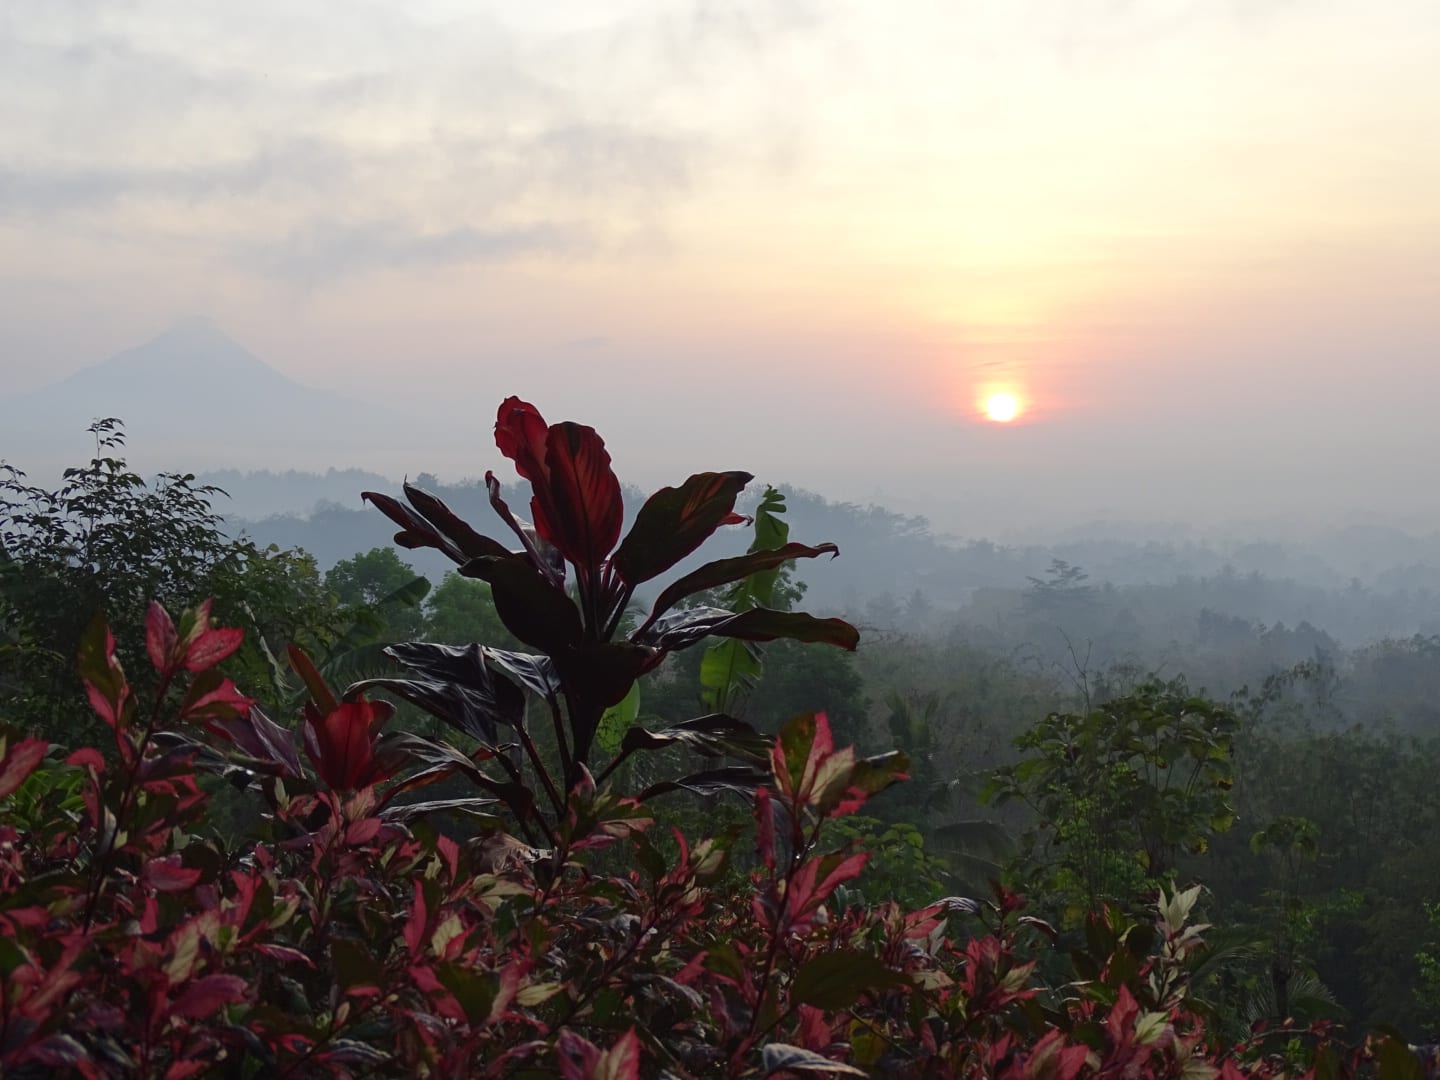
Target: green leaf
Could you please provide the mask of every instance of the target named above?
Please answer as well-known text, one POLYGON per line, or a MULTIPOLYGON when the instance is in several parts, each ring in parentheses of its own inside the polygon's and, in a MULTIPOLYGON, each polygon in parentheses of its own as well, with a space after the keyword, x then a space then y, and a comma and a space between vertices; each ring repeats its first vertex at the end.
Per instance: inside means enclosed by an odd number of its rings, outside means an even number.
POLYGON ((606 709, 602 716, 596 732, 596 740, 602 749, 612 755, 619 752, 626 732, 635 722, 638 716, 640 700, 640 685, 638 681, 633 684, 624 699, 617 704, 606 709))
POLYGON ((764 670, 755 645, 733 638, 720 641, 707 648, 702 658, 699 676, 701 699, 706 707, 722 712, 735 708, 735 696, 743 687, 754 686, 764 670))

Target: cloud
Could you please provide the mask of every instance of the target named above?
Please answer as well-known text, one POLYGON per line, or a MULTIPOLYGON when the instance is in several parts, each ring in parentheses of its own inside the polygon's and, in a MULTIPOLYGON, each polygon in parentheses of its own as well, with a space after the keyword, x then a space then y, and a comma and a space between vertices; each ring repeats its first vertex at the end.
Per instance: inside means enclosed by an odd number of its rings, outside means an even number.
POLYGON ((280 242, 253 249, 245 261, 268 275, 316 283, 352 274, 406 268, 437 267, 466 263, 491 262, 526 257, 572 256, 592 249, 595 241, 588 226, 546 222, 489 228, 463 227, 433 232, 419 232, 395 223, 371 222, 353 223, 321 222, 293 231, 280 242))

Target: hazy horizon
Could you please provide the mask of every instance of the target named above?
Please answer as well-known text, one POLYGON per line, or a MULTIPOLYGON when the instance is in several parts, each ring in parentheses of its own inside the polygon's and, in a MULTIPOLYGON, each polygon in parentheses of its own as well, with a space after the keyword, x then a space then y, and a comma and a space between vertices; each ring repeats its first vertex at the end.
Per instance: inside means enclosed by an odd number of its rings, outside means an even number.
MULTIPOLYGON (((927 515, 941 532, 1001 536, 1103 523, 1277 532, 1372 521, 1425 532, 1440 527, 1432 411, 1440 395, 1440 119, 1440 8, 1426 2, 977 2, 960 4, 561 2, 525 9, 503 4, 370 2, 337 15, 320 1, 248 4, 244 12, 157 1, 122 4, 20 0, 0 10, 0 89, 14 105, 0 148, 0 403, 24 397, 203 314, 282 376, 362 405, 373 437, 327 454, 327 432, 267 427, 254 408, 252 446, 221 461, 166 459, 188 447, 147 432, 131 442, 136 462, 187 468, 360 468, 461 479, 501 464, 489 435, 497 402, 510 392, 601 430, 623 480, 650 488, 703 468, 743 468, 835 498, 927 515), (991 423, 978 406, 992 390, 1015 395, 1020 417, 991 423)), ((12 418, 0 456, 24 468, 29 447, 12 418)))

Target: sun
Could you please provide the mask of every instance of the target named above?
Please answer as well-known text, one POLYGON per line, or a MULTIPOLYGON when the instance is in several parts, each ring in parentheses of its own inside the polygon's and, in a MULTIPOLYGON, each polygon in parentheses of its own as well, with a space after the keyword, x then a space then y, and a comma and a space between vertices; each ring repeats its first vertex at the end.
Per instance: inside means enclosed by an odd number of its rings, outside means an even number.
POLYGON ((1021 411, 1021 404, 1017 396, 1011 393, 1000 392, 992 394, 985 398, 983 408, 986 416, 989 420, 999 423, 1007 423, 1017 418, 1021 411))

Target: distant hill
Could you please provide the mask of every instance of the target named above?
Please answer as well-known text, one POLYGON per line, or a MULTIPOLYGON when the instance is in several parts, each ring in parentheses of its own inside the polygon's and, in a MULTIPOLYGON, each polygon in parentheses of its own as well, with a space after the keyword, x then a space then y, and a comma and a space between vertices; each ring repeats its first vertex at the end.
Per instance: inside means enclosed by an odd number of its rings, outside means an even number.
POLYGON ((176 325, 159 336, 57 382, 0 403, 0 456, 35 474, 82 460, 89 449, 84 429, 97 417, 118 417, 124 421, 133 460, 147 468, 181 468, 192 471, 274 461, 265 431, 282 440, 292 465, 325 467, 373 443, 374 433, 395 429, 394 420, 377 407, 295 382, 260 359, 207 319, 191 319, 176 325))
POLYGON ((228 517, 238 519, 261 519, 281 515, 308 515, 327 504, 337 504, 343 507, 359 507, 359 492, 366 490, 388 491, 397 486, 391 478, 367 470, 330 468, 324 473, 289 470, 282 472, 267 470, 244 471, 235 469, 206 470, 197 474, 199 482, 221 488, 230 498, 218 500, 216 506, 228 517))

